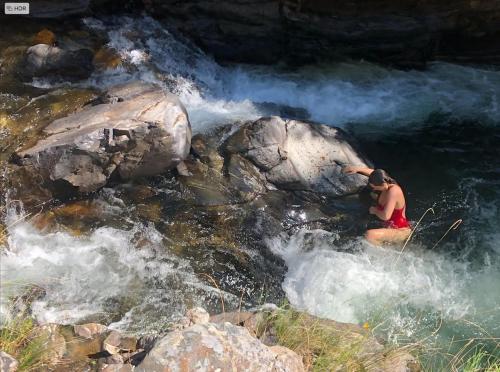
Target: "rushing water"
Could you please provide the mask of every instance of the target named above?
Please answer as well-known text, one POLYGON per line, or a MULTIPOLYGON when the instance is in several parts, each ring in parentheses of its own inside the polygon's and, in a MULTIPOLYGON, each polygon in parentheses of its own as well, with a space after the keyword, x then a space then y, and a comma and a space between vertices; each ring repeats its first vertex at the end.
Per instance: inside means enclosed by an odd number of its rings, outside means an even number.
MULTIPOLYGON (((97 19, 89 18, 82 20, 88 27, 107 33, 110 46, 118 51, 125 62, 119 69, 97 72, 87 80, 72 85, 99 88, 134 79, 158 82, 179 95, 187 108, 195 131, 203 131, 218 125, 273 114, 305 117, 318 122, 344 127, 356 135, 368 155, 379 165, 387 169, 401 182, 407 193, 409 218, 415 222, 431 206, 435 214, 427 214, 403 254, 393 250, 373 248, 360 238, 343 239, 338 231, 302 230, 291 236, 276 236, 267 242, 270 250, 284 258, 288 268, 283 287, 291 304, 315 314, 346 322, 368 322, 395 342, 402 343, 431 338, 447 348, 452 340, 476 338, 498 353, 490 340, 500 337, 500 85, 500 72, 492 68, 433 63, 426 71, 398 71, 360 62, 307 67, 293 70, 283 67, 221 66, 185 41, 176 38, 149 17, 97 19), (463 222, 435 246, 451 225, 458 220, 463 222)), ((176 257, 153 254, 162 243, 162 234, 149 226, 149 245, 140 251, 135 248, 134 231, 101 226, 88 236, 76 238, 64 231, 43 235, 26 222, 9 229, 11 251, 2 257, 2 280, 31 282, 46 287, 46 296, 35 303, 35 312, 40 319, 50 321, 73 321, 84 318, 90 313, 115 311, 121 292, 139 293, 135 305, 126 307, 138 313, 161 314, 167 320, 183 309, 172 300, 184 296, 182 303, 213 301, 218 292, 197 280, 189 263, 176 257)), ((130 327, 130 312, 123 318, 113 318, 117 326, 130 327)), ((33 86, 51 87, 69 84, 35 80, 33 86)), ((358 207, 361 230, 368 218, 358 207)), ((451 349, 461 347, 453 342, 451 349)))

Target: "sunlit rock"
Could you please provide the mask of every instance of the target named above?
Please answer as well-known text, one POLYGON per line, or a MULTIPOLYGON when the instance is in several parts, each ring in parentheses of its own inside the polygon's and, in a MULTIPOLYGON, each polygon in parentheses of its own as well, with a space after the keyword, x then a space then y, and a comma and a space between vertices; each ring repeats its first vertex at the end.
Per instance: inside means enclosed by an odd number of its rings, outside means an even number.
POLYGON ((79 325, 75 325, 74 327, 74 331, 75 335, 88 339, 92 339, 93 337, 98 336, 102 334, 107 331, 107 327, 104 325, 96 323, 86 323, 88 324, 79 325))
POLYGON ((347 165, 368 166, 368 162, 356 148, 353 138, 340 129, 328 126, 291 120, 284 120, 278 117, 270 117, 247 123, 240 127, 235 133, 231 135, 223 146, 227 157, 239 154, 253 163, 262 173, 268 182, 283 190, 294 190, 309 191, 339 196, 355 193, 367 184, 366 177, 359 175, 347 175, 342 172, 342 168, 347 165))
POLYGON ((17 360, 9 354, 3 351, 0 351, 0 371, 3 372, 14 372, 18 370, 18 368, 19 364, 17 360))
POLYGON ((103 99, 104 103, 86 107, 82 110, 66 117, 55 121, 45 128, 46 138, 40 140, 31 148, 18 152, 18 163, 36 169, 45 183, 57 192, 69 194, 94 192, 112 180, 123 180, 160 174, 179 165, 188 155, 191 141, 191 128, 186 111, 178 99, 155 85, 136 82, 112 88, 103 99))
POLYGON ((107 47, 101 47, 95 54, 93 59, 93 63, 95 67, 102 69, 114 69, 121 65, 122 61, 120 55, 114 50, 107 47))
POLYGON ((284 348, 279 350, 272 350, 250 335, 246 328, 235 326, 227 322, 216 324, 212 323, 196 324, 188 328, 171 332, 157 343, 144 360, 135 370, 139 372, 158 372, 168 370, 193 370, 198 369, 209 370, 270 371, 304 371, 301 358, 290 350, 285 352, 284 348))
POLYGON ((125 336, 120 333, 116 331, 112 331, 106 338, 103 342, 103 350, 107 351, 109 354, 113 355, 117 354, 122 351, 127 352, 136 351, 137 340, 135 337, 129 336, 125 336))

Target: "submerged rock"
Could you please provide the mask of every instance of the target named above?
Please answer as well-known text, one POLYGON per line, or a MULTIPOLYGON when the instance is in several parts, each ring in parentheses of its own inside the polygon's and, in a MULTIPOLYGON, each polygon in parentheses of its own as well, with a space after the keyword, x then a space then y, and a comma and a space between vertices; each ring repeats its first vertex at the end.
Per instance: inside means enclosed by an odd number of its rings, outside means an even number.
MULTIPOLYGON (((262 173, 268 182, 283 190, 292 190, 309 191, 337 196, 342 196, 358 192, 362 187, 366 186, 366 177, 359 175, 347 175, 342 172, 342 168, 347 165, 369 166, 368 162, 355 147, 354 139, 340 129, 324 125, 315 124, 293 120, 284 120, 278 117, 270 117, 247 123, 240 127, 227 140, 223 146, 227 158, 231 159, 235 154, 239 154, 253 163, 262 173)), ((240 165, 237 169, 244 170, 245 166, 240 165)), ((238 179, 244 179, 243 175, 238 179)))
POLYGON ((135 82, 110 89, 102 99, 104 103, 86 107, 80 111, 53 122, 45 128, 46 138, 40 140, 32 147, 17 153, 17 162, 38 172, 45 184, 58 193, 68 194, 93 192, 104 186, 111 180, 125 180, 137 177, 156 175, 178 166, 188 155, 191 141, 191 129, 187 113, 177 97, 165 92, 157 85, 135 82))
POLYGON ((26 53, 26 62, 19 74, 25 79, 30 79, 34 77, 58 76, 67 79, 74 80, 83 79, 89 77, 93 70, 93 54, 91 50, 85 48, 76 50, 65 50, 55 46, 44 44, 38 44, 29 48, 26 53))

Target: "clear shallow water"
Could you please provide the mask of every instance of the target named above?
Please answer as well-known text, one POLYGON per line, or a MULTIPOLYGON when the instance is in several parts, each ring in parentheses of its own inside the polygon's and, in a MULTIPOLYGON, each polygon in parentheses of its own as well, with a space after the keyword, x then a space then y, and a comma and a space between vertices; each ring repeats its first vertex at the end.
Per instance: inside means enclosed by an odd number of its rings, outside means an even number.
MULTIPOLYGON (((101 88, 134 79, 157 82, 179 95, 187 108, 195 131, 203 131, 218 125, 285 111, 293 116, 296 111, 318 122, 345 127, 357 135, 368 155, 379 165, 389 170, 406 187, 410 219, 417 220, 427 208, 433 206, 437 214, 427 218, 413 241, 399 259, 394 250, 376 249, 357 239, 341 240, 334 232, 302 231, 291 237, 277 237, 269 242, 270 249, 284 258, 289 268, 283 287, 291 303, 315 314, 342 321, 369 322, 398 343, 430 335, 444 321, 436 337, 442 346, 459 337, 500 337, 500 278, 499 249, 500 208, 499 128, 500 71, 435 62, 425 71, 397 71, 365 63, 346 63, 289 70, 281 67, 221 66, 198 50, 175 38, 152 19, 119 17, 102 20, 84 19, 87 26, 107 32, 111 46, 118 51, 126 63, 118 69, 95 73, 91 78, 75 85, 101 88), (430 248, 459 217, 464 223, 436 248, 430 248)), ((142 293, 149 311, 169 317, 182 309, 156 305, 179 296, 190 296, 182 291, 176 292, 176 283, 184 282, 194 289, 192 297, 203 303, 214 289, 200 287, 187 263, 171 257, 161 258, 155 253, 155 243, 143 251, 137 252, 129 231, 101 227, 87 237, 76 238, 64 233, 44 235, 24 223, 10 230, 11 241, 15 248, 2 262, 2 279, 17 280, 25 278, 43 286, 46 276, 66 278, 61 282, 49 283, 46 297, 37 304, 36 311, 41 319, 60 321, 85 317, 89 308, 107 312, 120 306, 106 304, 124 292, 142 293), (107 279, 113 285, 93 287, 107 279), (86 260, 74 259, 81 251, 86 260), (164 278, 156 272, 168 273, 164 278)), ((53 87, 55 83, 37 80, 33 85, 53 87)))

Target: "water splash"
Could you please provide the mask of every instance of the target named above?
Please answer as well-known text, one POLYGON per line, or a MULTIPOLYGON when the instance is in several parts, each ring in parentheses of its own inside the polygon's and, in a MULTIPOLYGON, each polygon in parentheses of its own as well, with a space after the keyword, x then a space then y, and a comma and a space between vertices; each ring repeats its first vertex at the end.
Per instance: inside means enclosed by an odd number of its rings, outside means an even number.
MULTIPOLYGON (((126 231, 108 227, 98 228, 88 236, 76 237, 66 232, 42 233, 26 222, 21 222, 9 230, 8 247, 2 254, 1 280, 2 284, 1 303, 1 314, 7 316, 10 304, 9 299, 22 294, 25 287, 35 285, 42 288, 45 293, 43 297, 34 301, 32 305, 33 314, 40 322, 72 323, 88 320, 112 322, 111 327, 143 332, 160 330, 166 324, 184 314, 187 307, 218 301, 219 291, 201 282, 194 273, 188 262, 168 253, 161 245, 162 237, 153 227, 136 225, 133 229, 126 231), (138 246, 138 235, 142 243, 138 246)), ((226 294, 228 302, 232 295, 226 294)))
POLYGON ((108 45, 118 51, 124 61, 133 67, 96 73, 85 83, 102 87, 134 79, 159 82, 178 95, 189 110, 194 130, 203 130, 215 125, 256 118, 263 115, 278 114, 280 106, 299 108, 307 111, 311 119, 323 123, 342 126, 351 123, 385 127, 389 126, 414 125, 424 122, 432 115, 439 114, 455 118, 476 120, 493 123, 500 123, 500 71, 442 63, 434 63, 425 71, 399 71, 363 62, 305 67, 292 71, 274 67, 244 66, 221 66, 188 42, 174 37, 157 21, 145 16, 136 18, 118 17, 99 20, 91 18, 84 19, 88 26, 99 29, 105 27, 110 41, 108 45), (272 103, 276 105, 274 109, 262 108, 261 103, 272 103))

